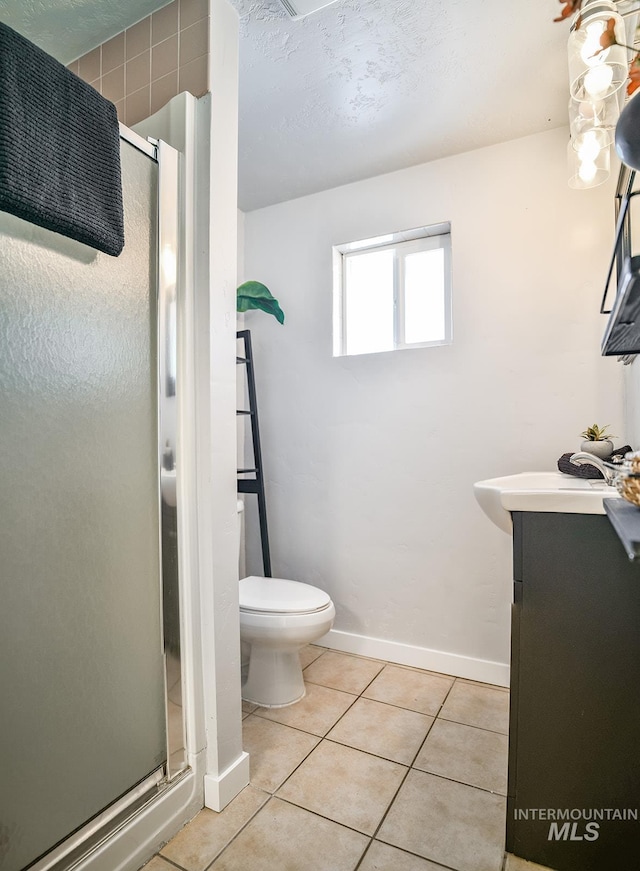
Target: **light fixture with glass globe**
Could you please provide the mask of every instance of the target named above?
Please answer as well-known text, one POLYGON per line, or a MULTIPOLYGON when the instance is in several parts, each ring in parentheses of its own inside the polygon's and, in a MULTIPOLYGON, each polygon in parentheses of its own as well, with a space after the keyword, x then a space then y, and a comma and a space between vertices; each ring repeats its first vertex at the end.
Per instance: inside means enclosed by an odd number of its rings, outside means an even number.
POLYGON ((569 166, 569 186, 582 189, 593 187, 603 183, 609 177, 610 151, 616 123, 624 104, 625 94, 624 88, 628 75, 625 23, 613 0, 588 0, 583 5, 579 16, 572 26, 568 44, 570 95, 569 111, 570 139, 568 152, 569 166), (612 29, 617 43, 603 49, 601 40, 608 28, 612 29))
POLYGON ((625 27, 623 19, 612 0, 592 0, 583 7, 579 28, 573 25, 568 42, 570 89, 572 99, 597 101, 615 92, 623 86, 628 77, 627 53, 624 47, 625 39, 625 27), (602 50, 600 40, 606 29, 609 19, 615 20, 614 31, 619 44, 602 50))

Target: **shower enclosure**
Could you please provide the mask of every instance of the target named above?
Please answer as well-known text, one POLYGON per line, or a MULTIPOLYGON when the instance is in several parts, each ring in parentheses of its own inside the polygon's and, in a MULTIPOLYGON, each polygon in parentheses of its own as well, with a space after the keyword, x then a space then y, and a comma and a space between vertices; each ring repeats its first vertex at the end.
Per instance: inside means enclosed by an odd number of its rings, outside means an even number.
POLYGON ((122 127, 121 150, 126 243, 121 257, 114 258, 0 212, 0 719, 0 867, 4 870, 70 868, 79 857, 186 769, 181 677, 177 563, 176 450, 176 328, 177 153, 163 143, 151 144, 122 127))

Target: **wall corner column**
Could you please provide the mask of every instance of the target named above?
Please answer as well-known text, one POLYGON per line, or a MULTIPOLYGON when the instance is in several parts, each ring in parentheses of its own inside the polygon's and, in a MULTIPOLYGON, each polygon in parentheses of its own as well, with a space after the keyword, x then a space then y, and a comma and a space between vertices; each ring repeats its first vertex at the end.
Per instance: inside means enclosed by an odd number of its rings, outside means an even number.
POLYGON ((205 806, 219 812, 249 781, 249 757, 242 749, 238 596, 238 534, 236 503, 236 374, 237 196, 238 96, 238 16, 227 0, 210 0, 210 35, 208 111, 202 113, 200 142, 208 144, 208 152, 202 151, 203 177, 210 183, 198 192, 197 221, 208 228, 208 264, 198 288, 202 318, 198 335, 200 375, 199 446, 200 489, 204 489, 199 527, 200 571, 207 574, 201 587, 206 742, 205 806))

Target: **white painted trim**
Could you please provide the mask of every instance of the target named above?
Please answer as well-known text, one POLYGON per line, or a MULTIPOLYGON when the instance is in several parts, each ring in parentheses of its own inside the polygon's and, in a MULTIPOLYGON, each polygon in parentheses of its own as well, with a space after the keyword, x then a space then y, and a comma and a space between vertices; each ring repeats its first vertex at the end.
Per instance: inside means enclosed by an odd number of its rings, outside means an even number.
POLYGON ((243 751, 240 757, 218 776, 207 774, 204 779, 204 799, 206 807, 219 812, 249 783, 249 754, 243 751))
POLYGON ((452 653, 344 632, 337 630, 331 630, 316 642, 318 645, 341 651, 384 660, 391 662, 500 686, 509 687, 509 664, 484 660, 452 653))

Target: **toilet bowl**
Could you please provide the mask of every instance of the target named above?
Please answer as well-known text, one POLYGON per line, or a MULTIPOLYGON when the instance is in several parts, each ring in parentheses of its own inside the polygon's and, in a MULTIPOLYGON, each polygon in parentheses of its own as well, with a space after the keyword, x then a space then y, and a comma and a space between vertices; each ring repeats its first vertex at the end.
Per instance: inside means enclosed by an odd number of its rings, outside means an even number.
POLYGON ((251 576, 239 580, 240 626, 240 640, 249 647, 248 672, 242 686, 242 699, 264 707, 283 707, 299 701, 305 694, 299 651, 302 646, 317 640, 331 629, 335 616, 335 608, 328 594, 310 585, 286 579, 251 576))

